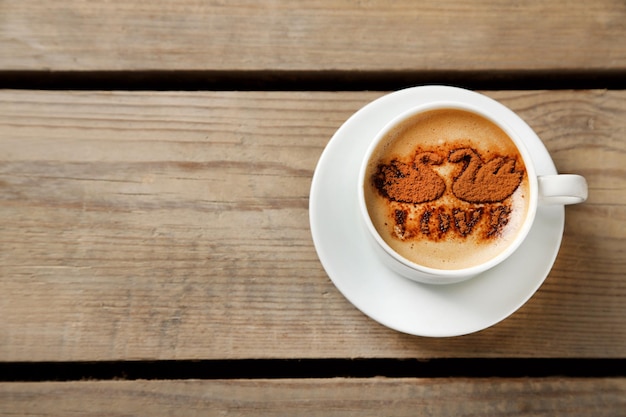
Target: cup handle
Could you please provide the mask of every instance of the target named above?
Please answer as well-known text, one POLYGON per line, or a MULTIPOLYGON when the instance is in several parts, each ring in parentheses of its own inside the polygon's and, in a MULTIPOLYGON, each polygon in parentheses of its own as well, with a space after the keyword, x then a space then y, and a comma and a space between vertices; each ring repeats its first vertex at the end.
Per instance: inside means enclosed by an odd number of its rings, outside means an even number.
POLYGON ((560 174, 558 175, 546 175, 538 177, 538 192, 540 205, 565 205, 582 203, 588 198, 588 186, 585 178, 579 175, 571 174, 560 174))

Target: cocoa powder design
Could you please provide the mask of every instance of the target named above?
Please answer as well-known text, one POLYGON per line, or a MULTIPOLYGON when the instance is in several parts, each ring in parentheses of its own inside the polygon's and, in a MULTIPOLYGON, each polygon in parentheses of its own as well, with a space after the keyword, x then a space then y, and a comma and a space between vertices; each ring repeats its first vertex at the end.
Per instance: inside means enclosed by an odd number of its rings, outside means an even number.
POLYGON ((413 204, 418 204, 436 200, 442 196, 446 189, 445 181, 429 166, 434 165, 439 165, 444 161, 444 157, 434 152, 422 152, 416 154, 412 164, 408 164, 395 159, 389 164, 380 164, 377 171, 374 175, 373 181, 375 186, 382 195, 392 201, 413 204))
POLYGON ((484 239, 494 238, 500 234, 509 221, 511 213, 511 207, 507 200, 519 186, 524 175, 524 171, 516 168, 516 158, 504 156, 496 156, 485 162, 481 156, 475 149, 464 147, 451 150, 447 158, 435 151, 417 151, 411 163, 396 159, 387 164, 379 164, 371 179, 374 186, 380 195, 401 207, 406 205, 404 209, 395 208, 391 216, 394 223, 394 230, 397 237, 403 240, 411 239, 420 236, 433 240, 443 239, 450 231, 461 237, 468 237, 476 228, 482 231, 484 239), (445 194, 447 188, 445 179, 432 168, 447 162, 462 165, 451 180, 451 194, 459 200, 459 204, 433 204, 445 194), (476 227, 481 220, 485 224, 480 228, 476 227))
POLYGON ((466 237, 475 232, 480 222, 484 222, 481 232, 484 240, 497 237, 509 221, 511 210, 510 206, 505 204, 492 204, 466 209, 444 207, 436 204, 431 204, 423 207, 415 213, 413 220, 409 219, 409 210, 394 209, 394 231, 396 236, 403 240, 415 239, 421 236, 433 241, 443 240, 450 233, 462 238, 466 237))
POLYGON ((512 195, 522 181, 523 171, 515 171, 516 160, 512 158, 502 157, 495 157, 485 163, 476 150, 469 148, 462 148, 451 151, 448 158, 450 162, 462 164, 462 168, 454 180, 452 190, 455 196, 461 200, 472 203, 491 203, 500 202, 512 195))

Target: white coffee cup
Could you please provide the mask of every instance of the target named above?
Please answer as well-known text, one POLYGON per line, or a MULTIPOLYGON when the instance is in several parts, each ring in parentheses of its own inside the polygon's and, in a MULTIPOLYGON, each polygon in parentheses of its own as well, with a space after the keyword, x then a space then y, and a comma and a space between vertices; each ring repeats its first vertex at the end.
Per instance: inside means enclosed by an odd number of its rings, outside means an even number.
POLYGON ((463 99, 435 101, 418 106, 397 116, 380 130, 368 148, 360 168, 358 184, 358 195, 360 215, 368 235, 371 239, 377 254, 390 269, 405 277, 419 282, 431 284, 447 284, 460 282, 476 276, 498 265, 516 251, 526 238, 533 224, 538 206, 552 204, 563 205, 580 203, 586 200, 588 191, 585 178, 579 175, 566 174, 547 175, 537 176, 535 164, 527 148, 523 135, 510 126, 519 126, 519 116, 501 104, 490 99, 491 103, 488 109, 484 105, 485 96, 474 93, 463 96, 463 99), (402 122, 418 114, 439 109, 454 109, 468 111, 492 122, 505 132, 515 145, 525 165, 529 191, 527 211, 514 239, 507 247, 486 261, 467 267, 455 269, 442 269, 421 265, 406 258, 391 248, 379 233, 370 216, 366 203, 364 187, 368 186, 370 180, 366 176, 367 167, 374 152, 380 143, 392 129, 402 122), (480 99, 472 99, 480 95, 480 99))

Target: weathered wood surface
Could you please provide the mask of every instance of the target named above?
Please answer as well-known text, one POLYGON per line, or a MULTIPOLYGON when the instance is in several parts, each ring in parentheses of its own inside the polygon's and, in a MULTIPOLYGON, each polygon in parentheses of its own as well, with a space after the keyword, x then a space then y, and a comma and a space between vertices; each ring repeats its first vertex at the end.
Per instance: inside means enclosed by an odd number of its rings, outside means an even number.
POLYGON ((448 339, 427 339, 396 333, 366 318, 338 293, 319 263, 310 236, 308 220, 308 193, 315 164, 332 134, 354 111, 383 93, 239 92, 73 92, 1 91, 0 102, 0 361, 77 361, 82 360, 373 357, 626 357, 626 288, 624 284, 626 228, 626 91, 492 92, 488 93, 520 113, 544 140, 560 171, 585 174, 591 188, 588 203, 566 209, 566 233, 555 267, 540 291, 516 314, 492 328, 473 335, 448 339))
POLYGON ((621 0, 551 2, 541 1, 512 2, 507 0, 419 1, 393 1, 318 0, 302 2, 273 1, 265 2, 242 0, 225 2, 150 0, 137 1, 115 0, 103 2, 76 0, 53 2, 2 0, 0 4, 0 70, 217 70, 358 71, 559 70, 625 70, 626 63, 626 4, 621 0))
POLYGON ((392 414, 396 416, 470 416, 502 415, 518 417, 526 416, 530 417, 623 416, 626 408, 626 378, 588 379, 547 378, 539 379, 383 379, 337 379, 259 380, 115 381, 48 382, 34 383, 0 383, 0 414, 15 416, 46 416, 51 414, 69 416, 90 414, 112 416, 147 415, 154 416, 189 415, 216 416, 228 415, 247 416, 354 416, 375 416, 392 414))

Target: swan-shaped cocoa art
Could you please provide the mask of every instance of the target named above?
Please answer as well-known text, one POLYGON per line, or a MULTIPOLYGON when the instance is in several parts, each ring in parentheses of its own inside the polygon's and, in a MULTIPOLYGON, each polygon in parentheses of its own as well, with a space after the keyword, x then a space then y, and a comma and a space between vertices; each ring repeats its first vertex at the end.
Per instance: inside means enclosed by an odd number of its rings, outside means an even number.
POLYGON ((417 204, 432 201, 441 197, 445 191, 446 187, 445 181, 432 169, 431 165, 439 165, 444 162, 444 157, 434 152, 417 153, 412 164, 405 163, 396 159, 392 160, 390 164, 382 164, 378 166, 378 170, 373 176, 373 182, 375 186, 383 196, 393 201, 404 203, 417 204))
POLYGON ((524 171, 516 170, 516 159, 498 156, 484 163, 477 151, 470 148, 462 148, 451 151, 448 160, 454 163, 462 163, 463 166, 452 184, 452 193, 461 200, 472 203, 493 203, 500 202, 512 195, 522 181, 524 171))

